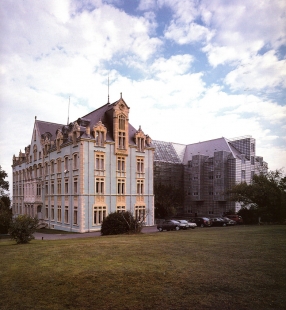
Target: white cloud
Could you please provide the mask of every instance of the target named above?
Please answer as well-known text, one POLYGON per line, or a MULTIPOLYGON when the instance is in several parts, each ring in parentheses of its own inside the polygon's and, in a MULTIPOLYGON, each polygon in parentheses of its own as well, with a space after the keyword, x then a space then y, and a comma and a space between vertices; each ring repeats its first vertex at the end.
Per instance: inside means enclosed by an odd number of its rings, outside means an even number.
POLYGON ((236 60, 240 61, 245 59, 249 59, 258 52, 261 48, 265 46, 269 49, 273 48, 277 49, 286 43, 285 22, 286 2, 277 0, 269 0, 257 2, 251 2, 247 0, 243 0, 232 2, 221 0, 216 0, 212 1, 203 1, 201 7, 201 12, 203 19, 209 27, 216 30, 215 35, 209 44, 204 49, 208 56, 210 63, 214 66, 228 62, 232 62, 236 60))
POLYGON ((227 74, 225 80, 226 84, 230 85, 232 89, 245 89, 250 90, 254 89, 257 90, 261 89, 274 88, 278 86, 286 87, 286 60, 278 60, 274 50, 272 50, 262 55, 257 55, 251 58, 247 64, 240 65, 234 70, 227 74))

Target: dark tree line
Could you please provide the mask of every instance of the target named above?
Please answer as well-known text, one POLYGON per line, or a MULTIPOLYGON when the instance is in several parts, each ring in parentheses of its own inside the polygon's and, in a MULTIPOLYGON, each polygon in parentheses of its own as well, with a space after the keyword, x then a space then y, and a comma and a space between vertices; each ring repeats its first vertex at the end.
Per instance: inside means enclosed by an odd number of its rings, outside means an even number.
POLYGON ((9 182, 4 179, 8 177, 7 173, 2 169, 1 165, 0 164, 0 234, 7 234, 12 217, 12 210, 10 209, 11 201, 9 195, 6 193, 9 189, 9 182))

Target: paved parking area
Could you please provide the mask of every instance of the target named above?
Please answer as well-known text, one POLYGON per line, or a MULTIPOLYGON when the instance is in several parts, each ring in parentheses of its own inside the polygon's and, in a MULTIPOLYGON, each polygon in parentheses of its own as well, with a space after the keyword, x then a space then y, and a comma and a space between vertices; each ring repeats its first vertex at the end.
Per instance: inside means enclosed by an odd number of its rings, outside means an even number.
MULTIPOLYGON (((101 235, 100 231, 96 232, 83 233, 69 234, 51 234, 37 233, 39 232, 34 233, 34 235, 35 239, 40 240, 49 240, 68 239, 82 238, 95 237, 100 237, 101 235)), ((155 226, 146 226, 148 227, 144 227, 142 230, 143 233, 153 233, 158 232, 157 227, 155 226)))

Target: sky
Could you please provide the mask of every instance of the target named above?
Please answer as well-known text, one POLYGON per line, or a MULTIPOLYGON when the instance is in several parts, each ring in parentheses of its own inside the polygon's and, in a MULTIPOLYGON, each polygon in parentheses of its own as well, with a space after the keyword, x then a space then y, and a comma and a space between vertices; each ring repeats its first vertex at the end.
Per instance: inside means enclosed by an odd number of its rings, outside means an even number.
POLYGON ((256 155, 262 156, 272 171, 286 166, 286 2, 282 0, 263 0, 257 1, 241 0, 73 0, 0 0, 0 33, 1 37, 0 76, 0 165, 9 175, 8 180, 11 186, 12 158, 31 143, 32 133, 35 119, 62 124, 73 121, 107 103, 109 94, 111 103, 122 97, 130 108, 129 121, 137 129, 141 126, 142 130, 154 140, 189 144, 224 137, 229 139, 249 135, 256 139, 256 155))

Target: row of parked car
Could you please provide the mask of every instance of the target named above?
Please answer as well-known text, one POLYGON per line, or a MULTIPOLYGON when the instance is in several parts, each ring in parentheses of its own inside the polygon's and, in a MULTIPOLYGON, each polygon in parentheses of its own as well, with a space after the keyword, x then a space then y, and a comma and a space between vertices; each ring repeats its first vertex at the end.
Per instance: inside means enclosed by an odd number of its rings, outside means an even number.
POLYGON ((156 226, 159 231, 167 230, 171 230, 190 229, 188 228, 193 229, 197 227, 202 227, 219 226, 223 227, 230 226, 243 223, 241 216, 235 215, 231 215, 227 217, 206 218, 208 217, 198 217, 187 220, 175 219, 177 220, 166 220, 156 226))

